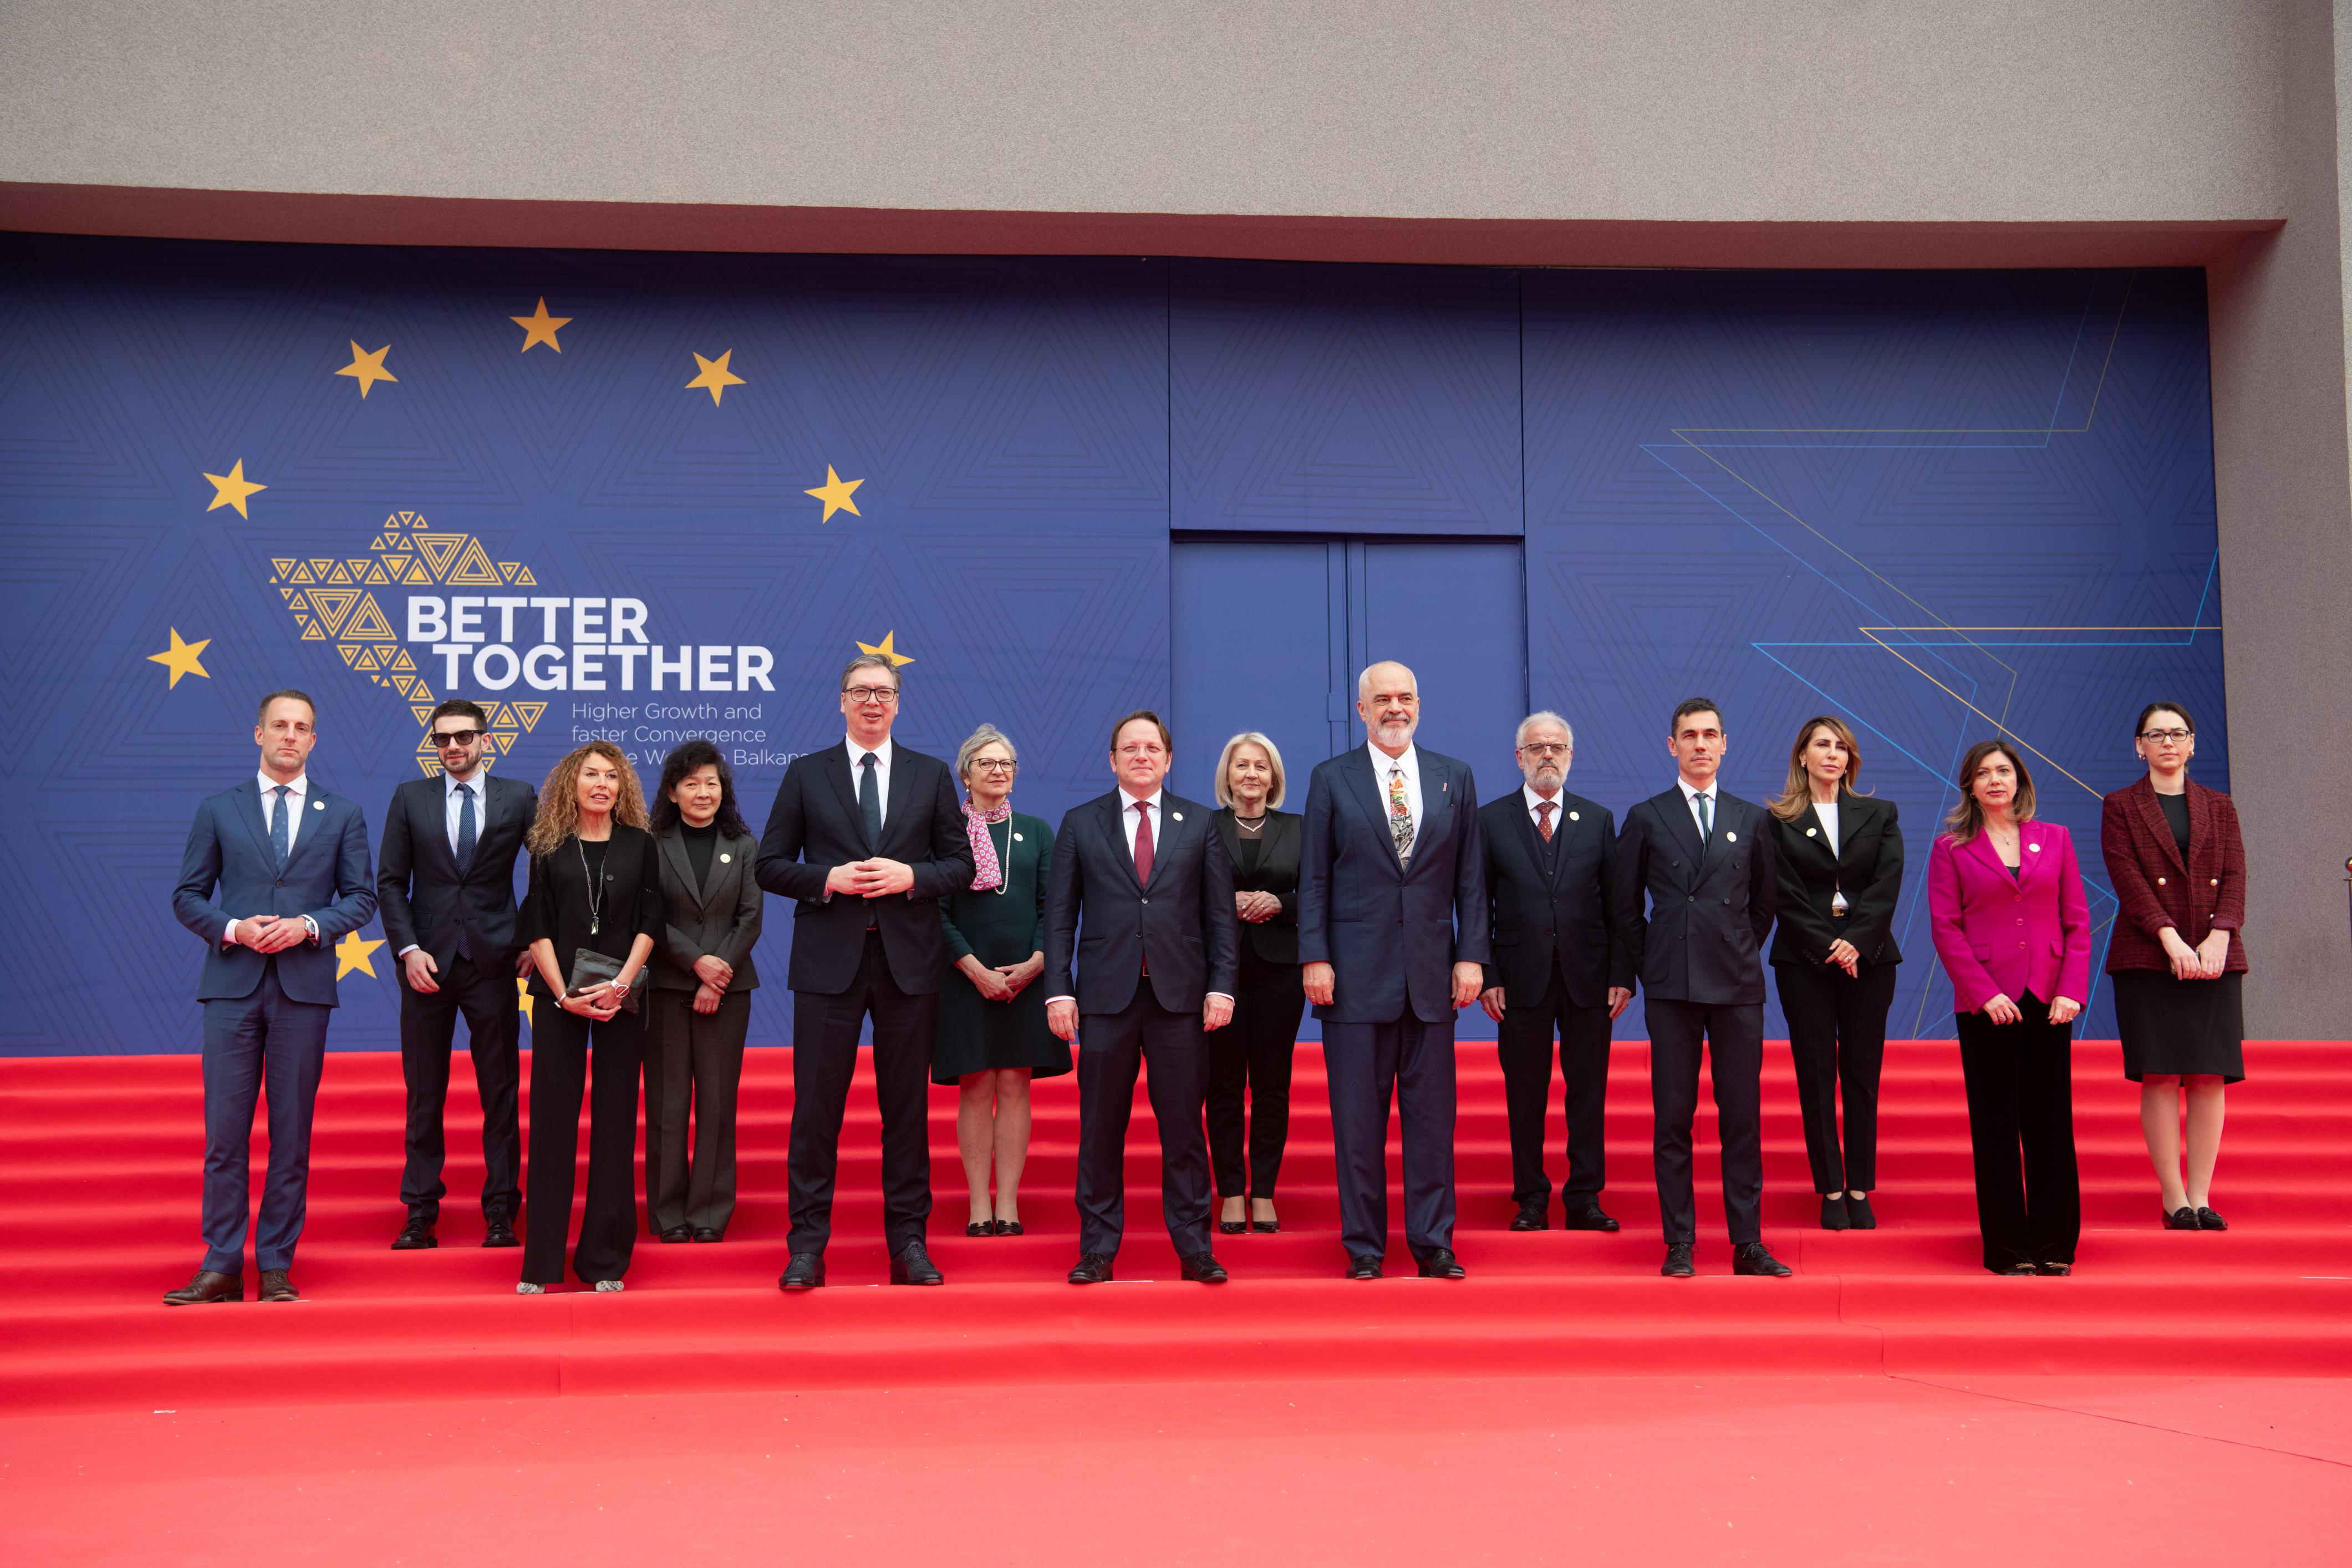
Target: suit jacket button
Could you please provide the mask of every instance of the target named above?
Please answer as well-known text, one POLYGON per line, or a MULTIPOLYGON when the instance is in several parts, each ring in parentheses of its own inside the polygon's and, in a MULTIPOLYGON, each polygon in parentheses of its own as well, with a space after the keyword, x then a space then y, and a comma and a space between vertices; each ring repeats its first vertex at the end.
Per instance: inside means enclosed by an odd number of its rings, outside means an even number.
POLYGON ((1143 905, 1148 905, 1149 901, 1149 898, 1144 898, 1140 900, 1143 905))
POLYGON ((2212 879, 2210 885, 2218 886, 2218 879, 2212 879))
POLYGON ((282 889, 285 885, 283 879, 277 880, 274 884, 275 887, 282 889))

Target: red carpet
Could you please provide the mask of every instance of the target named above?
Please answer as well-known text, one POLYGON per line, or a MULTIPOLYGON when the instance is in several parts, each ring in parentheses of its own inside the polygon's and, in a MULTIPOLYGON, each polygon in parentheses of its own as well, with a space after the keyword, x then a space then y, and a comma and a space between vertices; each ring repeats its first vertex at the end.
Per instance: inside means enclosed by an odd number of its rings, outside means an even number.
MULTIPOLYGON (((1019 1239, 966 1240, 950 1090, 934 1092, 934 1255, 950 1281, 942 1290, 866 1289, 884 1280, 871 1085, 855 1089, 827 1290, 780 1296, 789 1058, 781 1050, 752 1053, 741 1120, 743 1201, 724 1245, 640 1245, 625 1295, 512 1296, 520 1254, 478 1250, 477 1113, 462 1055, 452 1089, 450 1186, 438 1252, 394 1254, 402 1098, 396 1057, 351 1053, 329 1058, 315 1142, 310 1223, 294 1272, 305 1303, 170 1310, 156 1299, 194 1268, 202 1118, 194 1058, 41 1058, 0 1062, 0 1234, 38 1289, 1 1306, 0 1408, 20 1413, 631 1393, 1226 1380, 1685 1373, 2188 1373, 2346 1376, 2352 1359, 2352 1045, 2266 1042, 2248 1046, 2250 1081, 2235 1089, 2214 1201, 2237 1228, 2221 1236, 2161 1231, 2135 1108, 2111 1042, 2078 1046, 2076 1088, 2087 1228, 2074 1279, 1998 1280, 1977 1265, 1963 1100, 1949 1042, 1891 1046, 1884 1100, 1879 1231, 1832 1235, 1816 1229, 1785 1047, 1767 1049, 1766 1237, 1799 1272, 1789 1281, 1730 1279, 1717 1194, 1702 1184, 1700 1280, 1663 1281, 1650 1169, 1645 1047, 1616 1047, 1607 1203, 1623 1234, 1512 1233, 1500 1082, 1490 1043, 1462 1046, 1460 1283, 1342 1281, 1319 1055, 1301 1047, 1280 1236, 1219 1238, 1235 1282, 1219 1290, 1179 1283, 1160 1226, 1150 1115, 1139 1094, 1129 1165, 1130 1227, 1117 1286, 1077 1290, 1060 1279, 1074 1256, 1075 1079, 1042 1083, 1019 1239)), ((1712 1117, 1701 1115, 1699 1173, 1715 1170, 1712 1117)), ((1392 1275, 1412 1269, 1400 1236, 1389 1254, 1392 1275)))

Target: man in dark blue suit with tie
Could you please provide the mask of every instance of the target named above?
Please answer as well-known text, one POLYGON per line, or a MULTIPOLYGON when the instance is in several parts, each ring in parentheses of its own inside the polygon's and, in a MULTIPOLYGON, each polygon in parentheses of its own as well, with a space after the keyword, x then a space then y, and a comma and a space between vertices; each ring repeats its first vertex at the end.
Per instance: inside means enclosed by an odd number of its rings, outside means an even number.
POLYGON ((1454 1014, 1478 999, 1490 951, 1491 916, 1475 781, 1467 763, 1413 746, 1421 710, 1415 677, 1402 664, 1382 661, 1360 675, 1358 710, 1368 728, 1368 745, 1322 763, 1313 772, 1304 819, 1298 927, 1304 988, 1322 1023, 1348 1279, 1379 1279, 1387 1242, 1385 1144, 1392 1089, 1401 1121, 1406 1237, 1422 1277, 1458 1279, 1465 1273, 1450 1247, 1455 1215, 1453 1142, 1455 1116, 1454 1014))
POLYGON ((310 1134, 329 1016, 338 1000, 334 942, 368 923, 376 910, 362 810, 307 778, 307 760, 317 740, 315 704, 302 692, 283 689, 262 700, 254 733, 261 754, 259 776, 200 803, 189 836, 173 905, 177 918, 208 944, 201 982, 206 1149, 201 1213, 206 1256, 189 1285, 164 1295, 170 1305, 240 1300, 249 1202, 249 1142, 257 1098, 267 1087, 270 1155, 255 1240, 260 1300, 297 1300, 289 1271, 306 1214, 310 1134))
POLYGON ((1667 1251, 1661 1272, 1670 1278, 1692 1277, 1696 1224, 1692 1175, 1692 1133, 1702 1055, 1708 1055, 1719 1124, 1724 1198, 1736 1273, 1784 1277, 1790 1272, 1760 1241, 1759 1084, 1765 989, 1762 953, 1777 914, 1777 864, 1763 808, 1718 790, 1717 777, 1728 740, 1719 710, 1711 700, 1695 697, 1677 706, 1670 722, 1669 749, 1679 763, 1676 785, 1630 808, 1619 841, 1614 889, 1619 931, 1643 992, 1651 1042, 1655 1173, 1667 1251))

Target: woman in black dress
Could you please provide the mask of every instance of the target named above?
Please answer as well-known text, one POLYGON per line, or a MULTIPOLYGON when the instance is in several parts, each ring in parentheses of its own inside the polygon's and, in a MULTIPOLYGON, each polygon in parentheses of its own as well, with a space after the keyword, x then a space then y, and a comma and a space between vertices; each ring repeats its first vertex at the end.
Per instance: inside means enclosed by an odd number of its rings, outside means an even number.
POLYGON ((939 900, 950 971, 941 988, 932 1081, 959 1085, 958 1142, 969 1188, 968 1237, 1022 1235, 1017 1194, 1031 1134, 1030 1079, 1071 1072, 1070 1048, 1047 1027, 1044 994, 1034 984, 1044 970, 1044 918, 1055 828, 1042 819, 1012 812, 1008 799, 1019 768, 1013 743, 992 724, 982 724, 961 747, 956 766, 967 791, 966 825, 976 864, 972 886, 939 900), (993 1203, 989 1191, 992 1164, 996 1177, 993 1203))
POLYGON ((2146 777, 2104 798, 2102 851, 2120 905, 2105 967, 2113 981, 2125 1076, 2140 1083, 2143 1132, 2159 1185, 2165 1226, 2179 1230, 2223 1230, 2228 1225, 2208 1202, 2224 1115, 2224 1085, 2243 1079, 2242 984, 2247 963, 2240 931, 2244 914, 2244 854, 2238 820, 2231 798, 2187 779, 2195 743, 2194 721, 2176 703, 2147 707, 2136 727, 2136 751, 2148 769, 2146 777), (2187 1144, 2184 1165, 2181 1131, 2185 1098, 2187 1144))
POLYGON ((562 1279, 574 1182, 580 1108, 593 1046, 594 1066, 585 1212, 572 1263, 577 1276, 599 1291, 619 1291, 632 1255, 636 1228, 634 1171, 643 1039, 640 1013, 632 1006, 664 916, 653 840, 647 832, 641 787, 625 752, 600 740, 577 749, 555 764, 541 791, 538 816, 525 841, 530 858, 529 887, 517 923, 533 961, 525 1242, 519 1294, 538 1294, 562 1279), (577 952, 584 947, 622 963, 617 977, 573 993, 568 984, 577 952))
POLYGON ((1213 1175, 1222 1202, 1218 1229, 1226 1235, 1279 1230, 1273 1197, 1287 1136, 1293 1052, 1305 1004, 1297 934, 1302 818, 1273 809, 1285 796, 1285 774, 1280 752, 1269 737, 1254 731, 1235 735, 1225 744, 1218 763, 1214 794, 1223 808, 1214 815, 1233 864, 1237 915, 1242 923, 1241 962, 1232 1026, 1209 1034, 1210 1073, 1205 1112, 1213 1175), (1252 1120, 1244 1139, 1244 1089, 1252 1120))
POLYGON ((1904 872, 1904 847, 1895 804, 1855 794, 1861 761, 1853 731, 1833 715, 1806 720, 1792 746, 1787 786, 1770 809, 1778 869, 1779 925, 1769 956, 1790 1034, 1808 1156, 1825 1230, 1876 1228, 1867 1194, 1874 1189, 1878 1094, 1886 1028, 1901 954, 1891 931, 1904 872))

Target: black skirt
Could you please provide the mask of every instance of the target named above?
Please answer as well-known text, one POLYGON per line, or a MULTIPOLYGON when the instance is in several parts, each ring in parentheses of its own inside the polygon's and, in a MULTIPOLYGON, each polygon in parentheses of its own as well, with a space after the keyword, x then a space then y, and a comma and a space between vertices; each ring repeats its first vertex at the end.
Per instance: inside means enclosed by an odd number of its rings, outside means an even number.
POLYGON ((2229 972, 2215 979, 2182 981, 2167 972, 2134 969, 2111 974, 2126 1076, 2136 1082, 2149 1075, 2218 1075, 2230 1084, 2243 1080, 2242 972, 2229 972))

